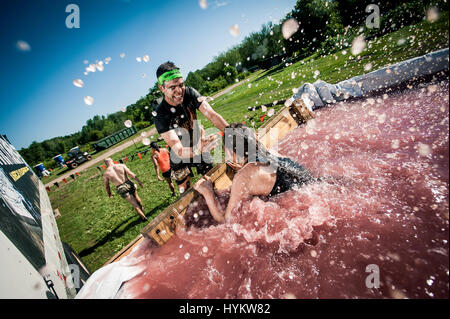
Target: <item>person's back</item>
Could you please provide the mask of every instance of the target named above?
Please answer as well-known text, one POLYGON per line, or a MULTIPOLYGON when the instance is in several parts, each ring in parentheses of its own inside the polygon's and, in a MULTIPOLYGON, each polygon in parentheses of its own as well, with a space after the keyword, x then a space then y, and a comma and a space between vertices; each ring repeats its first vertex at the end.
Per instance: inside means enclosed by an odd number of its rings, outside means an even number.
POLYGON ((126 165, 122 164, 115 164, 111 158, 106 158, 105 161, 107 168, 104 174, 104 185, 108 195, 111 199, 112 196, 109 184, 111 181, 116 187, 117 193, 129 202, 130 202, 136 211, 141 217, 144 220, 148 220, 147 219, 144 213, 144 209, 142 205, 142 202, 137 193, 137 186, 129 179, 131 178, 135 180, 139 183, 140 187, 143 187, 142 182, 138 178, 126 165))
POLYGON ((117 186, 124 183, 125 181, 129 179, 126 173, 126 166, 123 164, 114 164, 110 166, 109 166, 106 171, 104 175, 104 176, 108 178, 110 182, 111 182, 116 186, 117 186))

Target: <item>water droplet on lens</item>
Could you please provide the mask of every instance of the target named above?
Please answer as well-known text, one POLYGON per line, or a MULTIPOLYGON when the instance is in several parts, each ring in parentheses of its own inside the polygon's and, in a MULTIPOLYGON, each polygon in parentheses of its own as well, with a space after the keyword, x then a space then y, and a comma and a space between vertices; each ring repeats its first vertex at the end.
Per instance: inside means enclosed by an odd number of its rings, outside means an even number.
POLYGON ((236 24, 234 24, 234 25, 230 27, 229 31, 232 36, 237 37, 239 36, 240 32, 239 26, 236 24))
POLYGON ((285 39, 289 39, 299 28, 299 25, 296 19, 292 18, 285 21, 282 26, 282 34, 285 39))
POLYGON ((84 99, 85 104, 90 105, 92 105, 94 101, 94 99, 90 96, 85 96, 84 99))
POLYGON ((84 86, 84 82, 80 79, 75 79, 73 82, 73 84, 74 86, 82 88, 84 86))
POLYGON ((208 4, 207 0, 199 0, 199 6, 203 9, 205 10, 206 8, 207 10, 208 4))
POLYGON ((366 45, 366 42, 363 36, 358 36, 354 38, 352 42, 351 53, 356 56, 357 55, 359 55, 364 49, 366 45))

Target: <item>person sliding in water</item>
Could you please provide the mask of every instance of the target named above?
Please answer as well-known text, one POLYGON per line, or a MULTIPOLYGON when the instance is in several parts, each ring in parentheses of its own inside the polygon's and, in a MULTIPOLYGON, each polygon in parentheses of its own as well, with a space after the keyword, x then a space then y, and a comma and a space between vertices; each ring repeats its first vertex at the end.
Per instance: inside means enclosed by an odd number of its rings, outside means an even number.
POLYGON ((224 143, 226 163, 230 167, 236 172, 232 182, 229 201, 225 210, 221 206, 215 195, 212 184, 208 176, 204 176, 194 185, 194 189, 198 191, 204 198, 212 216, 218 223, 229 222, 231 218, 231 214, 238 204, 249 197, 258 195, 270 197, 288 190, 295 186, 300 186, 317 180, 304 167, 288 158, 275 155, 269 151, 257 141, 253 130, 240 123, 234 123, 226 127, 223 137, 224 143))

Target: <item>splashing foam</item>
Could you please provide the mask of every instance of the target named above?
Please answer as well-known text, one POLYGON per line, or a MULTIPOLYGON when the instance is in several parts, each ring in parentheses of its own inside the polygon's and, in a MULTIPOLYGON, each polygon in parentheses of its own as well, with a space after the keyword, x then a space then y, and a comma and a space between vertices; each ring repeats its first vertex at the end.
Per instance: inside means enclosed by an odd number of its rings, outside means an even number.
MULTIPOLYGON (((420 298, 432 296, 440 298, 448 297, 448 82, 438 84, 431 98, 426 88, 409 90, 371 101, 353 101, 318 110, 313 120, 289 133, 278 145, 278 151, 307 167, 315 176, 322 177, 321 181, 288 191, 271 198, 255 197, 243 200, 233 212, 231 223, 217 225, 209 213, 205 201, 201 198, 191 204, 185 216, 187 228, 179 228, 175 237, 162 247, 156 248, 147 240, 126 257, 146 266, 146 271, 124 284, 119 296, 125 298, 374 298, 393 297, 392 290, 367 289, 363 283, 366 277, 365 266, 375 263, 383 270, 382 285, 402 292, 401 297, 420 298), (415 101, 420 101, 420 108, 411 108, 415 101), (410 132, 411 120, 416 130, 410 132), (203 250, 207 242, 208 250, 203 250)), ((219 204, 226 208, 230 190, 215 190, 219 204)))

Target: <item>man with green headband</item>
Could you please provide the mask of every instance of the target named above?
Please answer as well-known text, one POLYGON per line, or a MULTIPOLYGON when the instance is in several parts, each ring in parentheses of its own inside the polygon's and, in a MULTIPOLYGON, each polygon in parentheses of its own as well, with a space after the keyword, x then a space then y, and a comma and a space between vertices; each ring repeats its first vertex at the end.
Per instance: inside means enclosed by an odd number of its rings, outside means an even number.
POLYGON ((190 177, 193 176, 191 168, 196 167, 197 173, 202 175, 212 168, 211 158, 209 156, 209 147, 213 144, 214 136, 211 135, 205 138, 202 130, 197 123, 197 109, 220 130, 223 131, 228 124, 221 115, 214 111, 207 101, 194 88, 186 87, 179 68, 172 62, 169 61, 159 66, 156 73, 158 81, 158 87, 164 95, 164 99, 156 108, 156 115, 154 119, 155 126, 158 132, 171 149, 170 163, 174 178, 179 186, 180 194, 190 186, 190 177))

